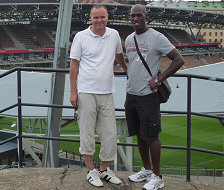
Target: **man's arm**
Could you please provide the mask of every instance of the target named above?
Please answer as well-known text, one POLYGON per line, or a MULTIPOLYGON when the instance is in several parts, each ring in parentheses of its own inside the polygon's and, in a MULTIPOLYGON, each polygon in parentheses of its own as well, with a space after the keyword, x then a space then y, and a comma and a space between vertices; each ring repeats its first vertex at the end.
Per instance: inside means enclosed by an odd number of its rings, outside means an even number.
POLYGON ((166 79, 177 72, 185 62, 183 58, 176 48, 174 49, 166 55, 170 60, 172 60, 171 64, 170 65, 167 69, 167 70, 164 71, 163 74, 160 74, 163 75, 158 78, 159 82, 160 80, 162 81, 166 79))
POLYGON ((119 54, 117 54, 116 53, 115 58, 119 65, 123 68, 124 72, 127 72, 127 65, 125 61, 123 52, 119 54))
POLYGON ((70 100, 71 104, 75 107, 78 107, 78 102, 77 85, 77 79, 79 67, 79 61, 74 59, 71 59, 70 66, 70 100))
MULTIPOLYGON (((183 58, 179 52, 178 52, 176 48, 173 49, 173 50, 166 55, 171 61, 172 59, 172 61, 169 67, 157 78, 159 82, 160 83, 169 77, 177 72, 181 67, 184 63, 185 62, 183 58)), ((156 78, 155 76, 149 83, 151 87, 152 90, 157 90, 158 86, 158 84, 154 82, 156 78)))

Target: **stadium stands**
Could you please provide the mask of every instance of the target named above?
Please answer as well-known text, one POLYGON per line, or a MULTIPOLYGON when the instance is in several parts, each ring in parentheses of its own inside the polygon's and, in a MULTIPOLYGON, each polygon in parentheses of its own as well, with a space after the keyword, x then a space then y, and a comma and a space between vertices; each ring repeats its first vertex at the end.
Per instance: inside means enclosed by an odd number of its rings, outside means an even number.
POLYGON ((192 56, 184 56, 185 64, 184 64, 186 68, 191 68, 196 67, 203 66, 207 64, 205 61, 196 59, 192 56))
MULTIPOLYGON (((201 66, 208 64, 214 64, 212 63, 222 62, 223 60, 219 54, 224 52, 216 45, 210 45, 204 46, 203 44, 198 46, 194 46, 195 42, 190 38, 189 34, 182 30, 177 29, 153 28, 164 34, 174 45, 179 44, 183 45, 177 45, 178 51, 183 55, 186 63, 181 69, 183 69, 201 66)), ((54 42, 50 39, 56 36, 49 37, 49 34, 53 34, 55 32, 53 31, 48 32, 48 36, 43 29, 35 29, 30 25, 7 25, 7 29, 11 31, 12 33, 20 43, 24 44, 27 49, 50 48, 54 48, 54 42)), ((6 65, 10 68, 10 66, 22 63, 30 62, 31 63, 52 62, 54 56, 51 51, 45 54, 41 53, 36 54, 31 52, 31 53, 11 54, 0 56, 0 63, 4 69, 6 65)), ((15 49, 16 47, 11 38, 10 38, 2 27, 0 27, 1 34, 0 43, 3 46, 0 46, 0 51, 6 47, 9 49, 15 49)), ((113 28, 119 31, 120 36, 122 40, 123 46, 126 37, 134 31, 132 26, 122 25, 109 25, 109 27, 113 28)), ((160 69, 164 70, 169 66, 170 60, 164 57, 161 62, 160 69)), ((120 71, 121 69, 118 64, 115 67, 115 71, 120 71)))
POLYGON ((53 56, 54 58, 53 54, 48 54, 48 58, 49 60, 53 60, 53 56))
POLYGON ((165 32, 169 35, 178 40, 178 43, 194 43, 194 42, 187 32, 183 31, 185 30, 175 29, 164 29, 165 32))
POLYGON ((15 60, 14 56, 8 56, 8 61, 11 62, 16 62, 16 58, 15 60))
POLYGON ((54 47, 54 43, 46 34, 43 30, 34 29, 31 25, 8 25, 7 27, 20 42, 24 44, 27 49, 46 48, 52 48, 54 47))
POLYGON ((176 36, 174 36, 169 32, 167 31, 170 29, 160 28, 153 28, 156 30, 161 33, 165 35, 172 44, 174 44, 178 43, 178 40, 174 37, 176 36))
POLYGON ((15 48, 15 45, 13 41, 12 40, 4 30, 3 27, 0 26, 0 44, 1 44, 0 48, 3 49, 11 49, 15 48))
POLYGON ((206 55, 202 56, 203 60, 204 58, 208 64, 212 64, 222 62, 224 61, 219 55, 206 55))
MULTIPOLYGON (((174 29, 158 28, 153 28, 163 34, 170 40, 172 44, 185 43, 194 43, 194 42, 191 38, 188 33, 183 30, 178 29, 174 29)), ((113 28, 119 31, 120 36, 122 39, 124 41, 128 35, 132 33, 134 31, 133 26, 123 25, 109 25, 109 27, 113 28)))
POLYGON ((120 36, 122 40, 123 46, 124 44, 124 42, 127 36, 133 32, 134 32, 133 26, 123 25, 109 25, 107 26, 115 29, 118 31, 119 31, 120 36))
MULTIPOLYGON (((43 65, 47 63, 52 63, 54 56, 53 52, 54 50, 54 42, 56 35, 56 23, 46 24, 46 22, 36 21, 29 24, 12 24, 0 25, 0 67, 2 68, 20 65, 27 65, 31 62, 31 66, 37 63, 43 63, 43 65), (15 50, 17 51, 10 51, 15 50)), ((183 29, 172 29, 169 27, 165 28, 162 26, 161 28, 157 27, 153 28, 165 35, 184 57, 186 64, 180 69, 183 69, 221 62, 222 62, 224 57, 223 50, 219 47, 220 43, 200 43, 196 41, 183 29)), ((126 37, 134 31, 133 26, 123 23, 115 22, 117 23, 112 25, 110 21, 108 26, 119 31, 123 46, 126 37)), ((196 4, 189 5, 187 2, 165 2, 161 1, 159 2, 151 2, 150 6, 160 6, 165 8, 170 6, 174 8, 180 6, 186 9, 195 10, 196 4)), ((87 23, 83 24, 80 22, 77 24, 72 23, 70 34, 70 42, 78 31, 88 27, 87 23)), ((164 57, 161 62, 161 69, 166 69, 171 61, 164 57)), ((91 3, 96 2, 96 0, 82 0, 82 3, 91 3)), ((118 66, 117 64, 115 70, 120 70, 119 64, 118 66)), ((114 1, 109 0, 108 2, 113 3, 114 1)), ((107 1, 101 1, 101 3, 105 3, 107 1)), ((124 1, 117 1, 117 2, 121 3, 124 1)))
MULTIPOLYGON (((185 64, 179 69, 182 70, 189 68, 197 67, 202 66, 208 64, 204 61, 195 59, 193 56, 183 56, 184 60, 185 60, 185 64)), ((160 68, 162 70, 166 70, 170 64, 170 60, 166 57, 164 57, 164 59, 163 57, 161 61, 160 68)))

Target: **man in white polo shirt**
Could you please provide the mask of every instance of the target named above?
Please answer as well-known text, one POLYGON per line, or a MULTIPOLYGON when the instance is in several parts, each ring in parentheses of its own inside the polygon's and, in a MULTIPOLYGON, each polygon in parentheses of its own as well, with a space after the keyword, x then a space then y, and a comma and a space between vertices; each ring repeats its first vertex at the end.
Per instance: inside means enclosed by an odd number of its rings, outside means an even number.
POLYGON ((120 184, 121 182, 109 168, 109 162, 114 160, 117 149, 117 131, 115 115, 115 110, 113 98, 113 93, 116 89, 115 85, 113 68, 115 59, 121 66, 126 73, 127 69, 127 66, 125 62, 120 38, 118 33, 116 30, 106 27, 108 17, 108 13, 106 7, 102 5, 94 5, 91 10, 90 15, 92 25, 86 29, 76 34, 72 44, 70 56, 71 60, 70 67, 70 89, 71 87, 70 101, 73 106, 78 107, 78 122, 80 130, 80 152, 84 157, 88 171, 87 176, 87 180, 93 185, 99 187, 104 186, 100 178, 102 178, 114 184, 120 184), (93 161, 93 155, 95 151, 95 140, 94 135, 95 127, 101 140, 101 148, 99 156, 101 160, 100 171, 98 171, 94 168, 93 161))

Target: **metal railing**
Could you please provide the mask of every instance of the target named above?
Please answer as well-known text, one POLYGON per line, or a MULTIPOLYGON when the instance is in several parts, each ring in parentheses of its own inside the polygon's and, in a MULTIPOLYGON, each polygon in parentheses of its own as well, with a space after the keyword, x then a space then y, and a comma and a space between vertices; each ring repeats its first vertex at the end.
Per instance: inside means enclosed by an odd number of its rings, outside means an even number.
MULTIPOLYGON (((22 134, 22 106, 48 107, 57 108, 65 108, 74 109, 74 107, 72 106, 42 104, 22 103, 21 100, 21 71, 27 71, 50 72, 54 72, 69 73, 69 69, 64 69, 42 68, 17 67, 4 73, 0 75, 0 79, 12 73, 17 72, 17 97, 18 103, 11 105, 4 109, 0 110, 0 114, 6 111, 16 107, 18 108, 18 116, 17 120, 18 124, 18 134, 15 136, 1 142, 0 141, 0 145, 4 144, 18 138, 18 153, 19 167, 23 167, 22 144, 22 138, 44 139, 45 140, 65 141, 72 142, 80 142, 80 140, 74 139, 68 139, 53 137, 43 137, 35 135, 30 135, 22 134)), ((187 114, 187 147, 181 146, 171 146, 163 145, 162 148, 169 149, 178 149, 187 151, 187 164, 186 181, 190 181, 191 157, 191 151, 196 151, 220 155, 224 156, 223 152, 214 151, 191 147, 191 115, 195 115, 207 117, 216 118, 223 121, 224 117, 208 114, 204 114, 191 111, 191 82, 192 78, 224 82, 224 78, 217 78, 197 75, 189 74, 176 74, 170 77, 187 77, 187 112, 177 111, 161 111, 161 113, 178 114, 187 114)), ((118 143, 118 145, 125 146, 137 146, 137 144, 129 143, 118 143)), ((124 72, 115 72, 116 75, 124 75, 124 72)), ((124 109, 114 109, 117 111, 124 111, 124 109)), ((96 144, 100 144, 100 142, 96 140, 96 144)))

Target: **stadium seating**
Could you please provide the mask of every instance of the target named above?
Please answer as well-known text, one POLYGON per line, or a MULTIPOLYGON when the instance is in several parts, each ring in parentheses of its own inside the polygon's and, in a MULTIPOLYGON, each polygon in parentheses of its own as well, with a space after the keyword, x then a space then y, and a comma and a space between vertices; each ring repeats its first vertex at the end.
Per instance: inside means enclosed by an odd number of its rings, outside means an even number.
POLYGON ((23 62, 25 60, 20 56, 14 56, 14 57, 17 63, 18 62, 23 62))
POLYGON ((208 47, 208 50, 212 52, 220 52, 220 48, 216 47, 208 47))
POLYGON ((197 47, 196 50, 198 52, 204 54, 208 53, 208 50, 204 47, 197 47))
POLYGON ((15 48, 15 44, 14 43, 8 35, 4 30, 1 25, 0 28, 0 39, 1 49, 13 49, 15 48))
POLYGON ((185 64, 183 65, 187 68, 190 68, 202 66, 207 65, 207 63, 205 61, 196 59, 192 56, 183 56, 184 60, 185 60, 185 64))
POLYGON ((207 63, 212 64, 222 62, 224 61, 219 55, 206 55, 202 56, 203 58, 204 59, 205 59, 207 63))
POLYGON ((178 42, 175 38, 175 36, 172 36, 168 31, 168 29, 160 28, 153 28, 156 30, 161 33, 165 35, 172 44, 177 44, 178 42))
POLYGON ((177 29, 164 29, 167 33, 168 34, 174 38, 178 40, 179 43, 194 43, 194 42, 191 38, 188 33, 183 30, 177 29))
POLYGON ((28 59, 32 62, 33 61, 37 61, 36 57, 33 55, 28 55, 28 59))
MULTIPOLYGON (((162 33, 175 45, 177 45, 177 49, 184 57, 185 61, 185 65, 181 69, 196 67, 219 62, 221 62, 224 60, 220 57, 223 53, 223 50, 216 45, 205 45, 193 46, 195 42, 191 39, 189 35, 184 30, 163 28, 153 28, 162 33)), ((5 31, 6 29, 11 31, 14 36, 20 43, 24 44, 26 49, 39 49, 54 48, 54 43, 52 39, 55 39, 55 30, 51 30, 47 29, 48 33, 44 31, 43 26, 40 30, 36 25, 35 29, 32 25, 21 25, 12 25, 0 26, 0 50, 9 49, 21 49, 17 47, 17 46, 5 31)), ((2 69, 6 65, 10 66, 16 64, 21 64, 24 62, 38 63, 45 62, 52 62, 54 58, 53 52, 45 52, 47 53, 32 54, 28 53, 8 54, 3 54, 0 59, 0 64, 2 69)), ((116 29, 119 33, 122 40, 123 46, 126 37, 134 31, 133 26, 117 24, 118 25, 107 25, 110 27, 116 29)), ((170 62, 169 58, 164 57, 161 61, 160 69, 165 70, 169 66, 170 62)), ((120 66, 117 64, 115 70, 121 70, 120 66)), ((78 32, 71 30, 71 35, 75 34, 78 32)))
POLYGON ((14 34, 19 41, 25 45, 27 49, 46 48, 52 48, 54 47, 54 43, 46 34, 43 30, 34 29, 29 25, 7 25, 8 29, 14 34), (38 37, 37 38, 35 41, 34 37, 38 37))
POLYGON ((122 40, 123 46, 124 44, 124 42, 127 36, 133 32, 134 32, 133 26, 121 25, 108 25, 108 27, 115 29, 118 31, 119 31, 120 36, 122 40))
POLYGON ((53 54, 48 54, 48 59, 53 60, 53 56, 54 58, 53 54))

